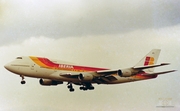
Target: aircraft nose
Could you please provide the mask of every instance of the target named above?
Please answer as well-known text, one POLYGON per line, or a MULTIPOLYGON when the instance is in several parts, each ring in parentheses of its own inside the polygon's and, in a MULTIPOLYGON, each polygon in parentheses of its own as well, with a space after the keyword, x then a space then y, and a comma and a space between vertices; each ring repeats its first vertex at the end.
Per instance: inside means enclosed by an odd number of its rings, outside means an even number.
POLYGON ((5 68, 8 70, 10 70, 10 66, 11 67, 9 63, 7 64, 5 64, 4 67, 5 68))

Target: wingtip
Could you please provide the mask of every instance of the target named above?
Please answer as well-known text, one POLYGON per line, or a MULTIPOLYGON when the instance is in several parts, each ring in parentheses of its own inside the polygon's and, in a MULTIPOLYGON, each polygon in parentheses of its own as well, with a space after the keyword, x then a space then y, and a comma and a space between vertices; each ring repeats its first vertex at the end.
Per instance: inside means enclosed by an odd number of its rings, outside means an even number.
POLYGON ((170 65, 170 63, 161 63, 161 65, 170 65))
POLYGON ((171 70, 168 72, 176 72, 178 70, 171 70))
POLYGON ((178 71, 176 70, 172 70, 172 72, 178 71))

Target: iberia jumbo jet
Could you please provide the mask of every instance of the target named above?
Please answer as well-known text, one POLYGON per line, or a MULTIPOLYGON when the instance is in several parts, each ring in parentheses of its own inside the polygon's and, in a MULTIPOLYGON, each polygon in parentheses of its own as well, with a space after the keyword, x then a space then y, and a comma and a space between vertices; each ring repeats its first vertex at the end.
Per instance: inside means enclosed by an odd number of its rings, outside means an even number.
POLYGON ((166 63, 156 64, 158 58, 160 53, 160 49, 153 49, 139 62, 133 67, 122 69, 112 70, 104 68, 99 68, 83 66, 68 64, 67 62, 59 61, 51 59, 40 57, 28 56, 18 57, 13 61, 5 65, 4 67, 11 72, 12 72, 18 75, 22 78, 21 84, 25 84, 24 77, 27 76, 27 77, 40 78, 39 83, 42 85, 48 85, 46 86, 54 85, 63 84, 63 82, 68 82, 67 86, 70 92, 74 91, 72 84, 79 85, 80 85, 80 90, 92 90, 95 88, 91 85, 94 84, 116 84, 130 82, 142 80, 152 79, 157 77, 158 75, 173 72, 176 70, 163 71, 161 72, 154 72, 154 68, 160 66, 169 65, 169 63, 166 63))

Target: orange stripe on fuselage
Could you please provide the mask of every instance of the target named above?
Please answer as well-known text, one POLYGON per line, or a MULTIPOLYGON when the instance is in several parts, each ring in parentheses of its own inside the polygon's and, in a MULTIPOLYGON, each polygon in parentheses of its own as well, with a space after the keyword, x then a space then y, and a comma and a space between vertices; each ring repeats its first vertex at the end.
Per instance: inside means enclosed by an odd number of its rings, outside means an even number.
POLYGON ((46 65, 42 62, 36 57, 34 57, 30 56, 31 60, 34 62, 38 65, 42 67, 49 67, 46 65))
POLYGON ((53 62, 46 58, 36 57, 30 57, 32 61, 33 61, 38 65, 41 67, 43 67, 51 69, 63 70, 68 71, 82 72, 97 71, 103 70, 107 70, 109 69, 102 68, 88 67, 83 66, 79 66, 64 64, 58 64, 53 62))

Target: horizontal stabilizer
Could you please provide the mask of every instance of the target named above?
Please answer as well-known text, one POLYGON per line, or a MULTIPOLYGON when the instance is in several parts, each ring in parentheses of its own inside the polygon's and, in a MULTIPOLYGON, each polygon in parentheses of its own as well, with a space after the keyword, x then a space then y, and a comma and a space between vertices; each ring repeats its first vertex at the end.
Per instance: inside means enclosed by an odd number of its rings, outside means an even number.
POLYGON ((177 71, 175 70, 171 70, 169 71, 158 72, 150 73, 146 73, 142 75, 157 75, 169 73, 177 71))
POLYGON ((136 66, 132 68, 137 69, 139 70, 151 68, 158 67, 166 65, 169 65, 171 63, 160 63, 162 64, 153 65, 141 66, 136 66))

